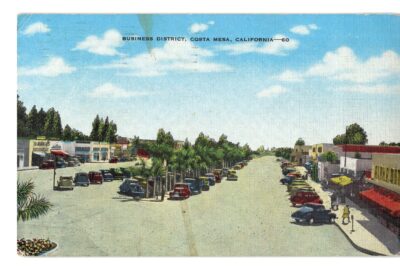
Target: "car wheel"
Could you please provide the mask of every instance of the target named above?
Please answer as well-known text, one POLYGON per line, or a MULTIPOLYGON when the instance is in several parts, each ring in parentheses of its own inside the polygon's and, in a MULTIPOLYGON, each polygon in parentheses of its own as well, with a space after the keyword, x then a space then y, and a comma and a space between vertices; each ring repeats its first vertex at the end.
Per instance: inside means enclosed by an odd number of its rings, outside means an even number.
POLYGON ((314 218, 311 217, 308 222, 310 224, 308 225, 313 225, 314 223, 314 218))

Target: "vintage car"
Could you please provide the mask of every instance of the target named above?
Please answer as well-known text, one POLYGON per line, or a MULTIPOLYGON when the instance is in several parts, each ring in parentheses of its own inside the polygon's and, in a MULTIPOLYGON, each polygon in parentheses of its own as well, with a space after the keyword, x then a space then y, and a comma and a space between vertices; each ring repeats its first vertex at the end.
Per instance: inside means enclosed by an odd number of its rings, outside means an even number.
POLYGON ((205 176, 209 178, 209 184, 210 186, 214 186, 216 182, 216 181, 215 177, 213 173, 206 173, 205 176))
POLYGON ((209 178, 205 176, 201 176, 200 178, 199 176, 200 183, 201 181, 202 191, 208 191, 210 188, 209 178))
POLYGON ((118 158, 117 157, 113 157, 109 159, 109 163, 117 163, 118 162, 118 158))
POLYGON ((125 178, 122 183, 119 187, 119 193, 130 196, 134 197, 133 198, 138 200, 145 197, 145 191, 137 179, 129 178, 125 178))
POLYGON ((185 183, 179 183, 174 185, 174 189, 169 194, 169 198, 172 199, 186 199, 190 197, 191 193, 190 189, 189 184, 185 183))
POLYGON ((56 167, 59 168, 66 168, 68 164, 67 163, 66 161, 62 159, 58 159, 56 162, 56 167))
POLYGON ((241 165, 237 164, 233 166, 233 169, 236 170, 240 170, 242 168, 241 165))
POLYGON ((215 179, 216 183, 221 183, 222 179, 222 170, 220 169, 214 169, 213 172, 215 179))
POLYGON ((57 187, 55 187, 59 190, 73 190, 74 188, 73 181, 73 177, 71 176, 60 176, 59 180, 57 182, 57 187))
POLYGON ((306 203, 315 203, 322 204, 323 202, 322 200, 316 192, 310 191, 300 191, 290 197, 290 200, 293 206, 300 205, 302 205, 306 203))
POLYGON ((43 162, 39 167, 41 169, 54 169, 54 161, 52 160, 47 160, 43 162))
POLYGON ((124 178, 124 174, 123 173, 120 169, 121 168, 112 168, 109 170, 111 174, 112 174, 114 179, 118 179, 122 180, 124 178))
POLYGON ((96 171, 90 171, 88 174, 89 180, 91 184, 102 184, 103 182, 103 177, 101 173, 96 171))
POLYGON ((291 167, 287 167, 283 169, 282 170, 282 174, 285 175, 289 174, 290 173, 295 173, 297 170, 295 168, 291 167))
POLYGON ((227 168, 223 168, 222 171, 222 176, 225 177, 227 176, 229 169, 227 168))
POLYGON ((196 195, 201 193, 202 191, 202 181, 199 179, 189 178, 185 178, 184 181, 184 183, 188 184, 191 192, 191 195, 196 195))
POLYGON ((308 191, 315 192, 315 189, 310 186, 305 186, 307 187, 297 187, 292 189, 289 193, 290 196, 292 196, 296 194, 298 192, 304 191, 308 191))
POLYGON ((234 170, 230 170, 228 171, 227 180, 230 181, 236 181, 238 180, 238 176, 236 175, 236 171, 234 170))
POLYGON ((110 171, 108 170, 100 170, 101 175, 102 174, 104 182, 105 181, 113 181, 114 179, 114 178, 110 171))
POLYGON ((303 181, 294 180, 291 184, 287 185, 287 191, 290 192, 294 189, 306 187, 309 187, 309 184, 308 184, 303 181))
POLYGON ((288 175, 280 179, 280 181, 283 185, 290 184, 295 180, 295 177, 293 177, 288 175))
POLYGON ((76 173, 74 179, 75 186, 89 186, 90 182, 89 179, 88 174, 83 172, 78 172, 80 173, 76 173))
POLYGON ((315 223, 329 223, 333 224, 334 223, 336 218, 336 214, 331 212, 330 210, 325 209, 325 207, 321 204, 304 204, 301 208, 292 214, 291 217, 295 223, 304 222, 305 222, 311 225, 315 223))

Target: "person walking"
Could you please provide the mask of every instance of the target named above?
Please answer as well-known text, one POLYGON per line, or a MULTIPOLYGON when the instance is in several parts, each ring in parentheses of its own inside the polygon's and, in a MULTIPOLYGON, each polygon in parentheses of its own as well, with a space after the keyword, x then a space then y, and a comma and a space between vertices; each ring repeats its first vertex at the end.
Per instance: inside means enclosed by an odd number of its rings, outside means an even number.
POLYGON ((344 221, 346 218, 348 222, 346 224, 350 223, 350 210, 348 205, 344 205, 346 206, 343 209, 342 220, 342 224, 345 224, 344 221))

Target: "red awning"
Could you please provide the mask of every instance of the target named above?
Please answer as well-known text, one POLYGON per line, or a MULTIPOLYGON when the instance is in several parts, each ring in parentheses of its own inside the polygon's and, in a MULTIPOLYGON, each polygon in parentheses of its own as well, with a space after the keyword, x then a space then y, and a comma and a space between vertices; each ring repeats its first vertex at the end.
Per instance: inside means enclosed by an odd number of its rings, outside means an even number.
POLYGON ((373 188, 368 190, 360 192, 360 196, 373 202, 385 209, 392 215, 396 217, 400 217, 400 195, 396 193, 386 190, 382 188, 373 188))
POLYGON ((68 153, 62 150, 51 150, 51 154, 55 155, 56 156, 66 157, 70 156, 68 153))

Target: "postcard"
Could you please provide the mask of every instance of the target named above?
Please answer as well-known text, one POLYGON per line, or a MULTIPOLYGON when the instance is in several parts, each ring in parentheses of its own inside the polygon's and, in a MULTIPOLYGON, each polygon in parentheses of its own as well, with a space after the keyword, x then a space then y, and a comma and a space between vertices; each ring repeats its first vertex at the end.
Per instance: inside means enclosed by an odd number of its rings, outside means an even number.
POLYGON ((161 256, 183 257, 292 256, 398 256, 400 252, 400 44, 399 36, 400 17, 388 14, 279 14, 139 14, 18 14, 17 163, 17 255, 24 256, 79 257, 84 256, 138 257, 161 256))

